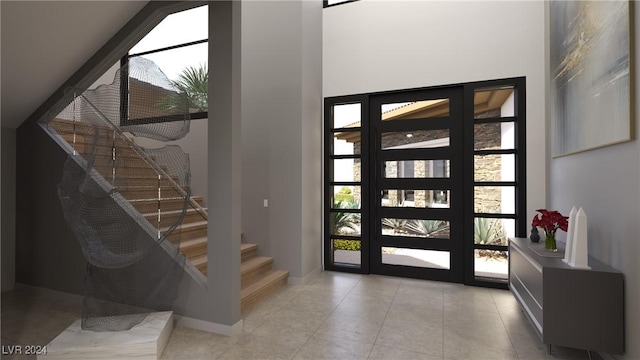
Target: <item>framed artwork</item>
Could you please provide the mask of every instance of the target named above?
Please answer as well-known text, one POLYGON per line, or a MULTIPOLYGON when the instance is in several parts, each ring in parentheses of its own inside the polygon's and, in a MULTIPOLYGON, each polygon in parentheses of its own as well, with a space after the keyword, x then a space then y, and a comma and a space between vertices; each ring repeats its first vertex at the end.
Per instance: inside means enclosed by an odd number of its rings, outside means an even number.
POLYGON ((550 1, 550 40, 551 112, 552 156, 561 156, 631 140, 633 135, 632 87, 631 54, 632 5, 630 1, 550 1))

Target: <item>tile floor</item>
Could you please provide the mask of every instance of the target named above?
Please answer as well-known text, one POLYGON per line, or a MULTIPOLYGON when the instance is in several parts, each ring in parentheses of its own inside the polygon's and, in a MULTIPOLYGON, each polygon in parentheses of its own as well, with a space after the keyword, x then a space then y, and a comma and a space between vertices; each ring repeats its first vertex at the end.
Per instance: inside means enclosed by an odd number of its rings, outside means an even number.
MULTIPOLYGON (((238 335, 227 337, 181 327, 175 328, 161 359, 392 359, 587 359, 587 352, 564 348, 554 347, 551 355, 547 354, 546 348, 533 331, 509 291, 471 287, 455 284, 369 275, 359 275, 324 271, 306 285, 285 287, 244 314, 244 332, 238 335)), ((2 294, 2 345, 21 344, 46 344, 79 317, 81 306, 79 301, 62 301, 47 295, 36 295, 23 288, 2 294)), ((3 355, 2 359, 16 358, 3 355)))

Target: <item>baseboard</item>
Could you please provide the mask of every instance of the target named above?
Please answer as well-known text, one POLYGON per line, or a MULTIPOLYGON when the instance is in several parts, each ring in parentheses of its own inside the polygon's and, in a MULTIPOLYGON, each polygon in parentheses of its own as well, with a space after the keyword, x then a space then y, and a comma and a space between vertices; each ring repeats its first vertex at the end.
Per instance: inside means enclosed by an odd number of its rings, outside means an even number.
POLYGON ((303 285, 307 284, 310 280, 316 276, 322 271, 322 267, 318 267, 310 272, 305 276, 301 278, 299 277, 288 277, 288 284, 293 285, 303 285))
POLYGON ((183 316, 175 315, 176 321, 176 326, 182 326, 211 333, 229 336, 235 335, 241 333, 243 329, 243 320, 241 319, 233 325, 226 325, 193 318, 183 316))

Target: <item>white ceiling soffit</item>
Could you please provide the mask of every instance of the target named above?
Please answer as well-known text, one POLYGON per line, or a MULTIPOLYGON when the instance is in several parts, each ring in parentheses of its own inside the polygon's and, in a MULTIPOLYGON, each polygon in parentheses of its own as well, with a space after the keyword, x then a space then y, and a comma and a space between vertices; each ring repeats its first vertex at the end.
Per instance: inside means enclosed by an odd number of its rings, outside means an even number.
POLYGON ((16 128, 27 118, 135 15, 146 5, 148 1, 9 1, 1 0, 0 4, 1 64, 0 73, 1 89, 0 102, 2 127, 16 128))

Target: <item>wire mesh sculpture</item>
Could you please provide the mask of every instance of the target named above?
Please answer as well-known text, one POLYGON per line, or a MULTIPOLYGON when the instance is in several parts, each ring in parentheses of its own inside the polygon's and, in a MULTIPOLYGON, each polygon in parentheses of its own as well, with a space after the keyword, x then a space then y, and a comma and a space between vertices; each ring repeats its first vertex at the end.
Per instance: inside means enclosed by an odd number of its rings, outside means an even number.
POLYGON ((133 57, 129 63, 117 71, 113 83, 101 85, 76 97, 49 125, 74 148, 65 164, 62 179, 58 186, 58 192, 66 221, 78 239, 87 262, 82 319, 82 328, 97 331, 119 331, 129 329, 142 321, 149 312, 170 309, 178 294, 177 289, 184 273, 185 256, 180 252, 181 224, 190 205, 190 181, 189 158, 177 145, 167 145, 160 149, 146 150, 132 140, 137 136, 163 141, 178 140, 189 132, 189 109, 165 106, 167 99, 179 99, 181 95, 157 66, 147 59, 133 57))

